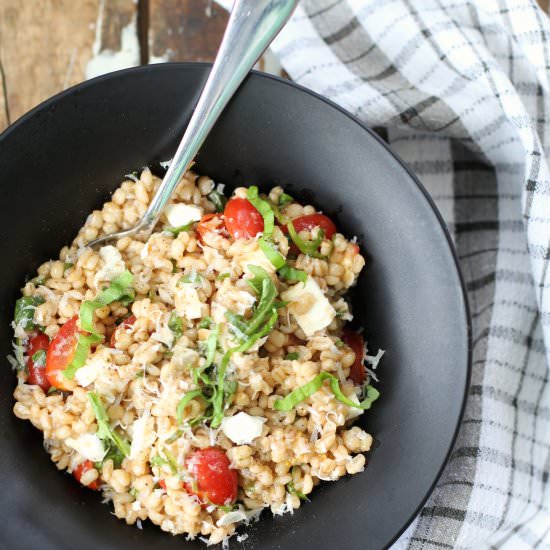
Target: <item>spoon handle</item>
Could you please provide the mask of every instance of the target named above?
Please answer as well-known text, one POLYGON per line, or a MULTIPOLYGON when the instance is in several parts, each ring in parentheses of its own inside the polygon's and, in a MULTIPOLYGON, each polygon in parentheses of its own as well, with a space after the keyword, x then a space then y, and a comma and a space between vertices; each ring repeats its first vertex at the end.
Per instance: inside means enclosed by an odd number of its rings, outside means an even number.
POLYGON ((233 8, 214 64, 188 126, 167 172, 140 224, 143 230, 152 230, 178 183, 196 155, 223 110, 246 76, 285 24, 299 0, 235 0, 233 8))

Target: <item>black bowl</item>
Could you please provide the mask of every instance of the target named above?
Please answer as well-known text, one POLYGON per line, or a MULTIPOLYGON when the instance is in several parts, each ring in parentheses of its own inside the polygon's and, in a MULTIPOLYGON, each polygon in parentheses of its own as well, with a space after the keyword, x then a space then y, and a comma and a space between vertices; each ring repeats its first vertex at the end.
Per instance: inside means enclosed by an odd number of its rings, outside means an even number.
MULTIPOLYGON (((354 295, 354 310, 375 352, 379 347, 388 350, 379 368, 381 398, 360 422, 377 438, 366 472, 320 486, 296 513, 275 519, 266 511, 261 521, 248 529, 249 537, 243 546, 252 549, 379 549, 391 543, 407 526, 432 489, 447 459, 460 421, 469 375, 469 319, 464 289, 449 237, 433 204, 417 180, 381 140, 349 114, 328 101, 287 81, 256 73, 249 77, 222 117, 199 155, 197 170, 229 185, 256 184, 265 189, 276 183, 330 214, 344 234, 356 235, 369 260, 354 295)), ((0 137, 1 227, 3 282, 1 289, 1 356, 10 352, 12 306, 26 275, 70 241, 91 210, 100 205, 128 172, 171 157, 209 69, 201 64, 164 64, 118 72, 79 85, 47 101, 18 121, 0 137)), ((0 508, 3 512, 0 547, 15 549, 150 549, 203 548, 203 542, 185 542, 182 537, 173 537, 146 523, 142 532, 113 517, 97 494, 79 487, 70 476, 58 473, 42 448, 41 433, 12 415, 14 376, 6 362, 0 373, 0 508)))

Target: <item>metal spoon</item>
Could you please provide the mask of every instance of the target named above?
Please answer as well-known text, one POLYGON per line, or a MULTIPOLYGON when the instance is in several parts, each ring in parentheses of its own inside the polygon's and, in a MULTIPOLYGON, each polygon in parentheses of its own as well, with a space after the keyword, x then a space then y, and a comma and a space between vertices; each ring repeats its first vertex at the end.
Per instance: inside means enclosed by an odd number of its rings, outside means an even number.
POLYGON ((163 180, 141 220, 136 227, 98 238, 90 242, 88 246, 97 247, 126 236, 144 239, 148 238, 159 219, 164 208, 181 178, 188 168, 225 107, 251 69, 280 31, 289 18, 299 0, 235 0, 233 8, 214 64, 191 119, 168 170, 163 180))

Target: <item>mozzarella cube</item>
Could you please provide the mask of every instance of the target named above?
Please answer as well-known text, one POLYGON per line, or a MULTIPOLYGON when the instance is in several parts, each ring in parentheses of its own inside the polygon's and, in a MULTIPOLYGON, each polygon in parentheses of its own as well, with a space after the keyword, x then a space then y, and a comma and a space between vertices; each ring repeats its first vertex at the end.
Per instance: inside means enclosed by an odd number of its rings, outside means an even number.
POLYGON ((330 325, 336 314, 334 309, 326 297, 316 281, 312 276, 308 276, 305 283, 297 283, 281 294, 282 300, 289 302, 289 310, 294 316, 299 326, 308 337, 330 325), (308 303, 312 305, 305 312, 301 313, 303 306, 308 303), (293 304, 300 304, 300 313, 297 313, 296 308, 293 304))
POLYGON ((172 204, 167 206, 164 211, 169 224, 173 227, 180 227, 200 220, 203 214, 203 209, 199 206, 180 203, 176 204, 172 204))
POLYGON ((221 429, 227 437, 237 445, 243 445, 251 443, 256 438, 262 434, 263 425, 266 421, 266 418, 257 416, 252 416, 244 412, 240 412, 233 416, 224 418, 221 424, 221 429))
POLYGON ((196 289, 190 284, 185 284, 176 288, 175 297, 175 303, 176 309, 179 315, 188 319, 196 319, 202 317, 203 304, 196 289))
POLYGON ((122 257, 118 249, 111 245, 100 247, 99 254, 104 263, 104 265, 99 269, 94 278, 94 283, 97 287, 99 281, 111 281, 122 274, 126 270, 126 266, 122 257))
POLYGON ((98 438, 96 434, 91 434, 87 433, 80 435, 77 439, 69 438, 65 441, 66 445, 73 449, 86 459, 95 462, 102 461, 105 455, 105 452, 102 441, 98 438))

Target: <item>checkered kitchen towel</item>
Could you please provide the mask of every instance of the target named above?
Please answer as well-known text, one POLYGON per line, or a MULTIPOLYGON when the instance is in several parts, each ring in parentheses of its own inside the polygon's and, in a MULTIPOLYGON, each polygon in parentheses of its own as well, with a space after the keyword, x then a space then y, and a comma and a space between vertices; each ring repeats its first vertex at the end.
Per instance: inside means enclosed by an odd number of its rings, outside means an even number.
POLYGON ((337 102, 370 125, 384 127, 387 140, 417 174, 435 200, 453 235, 468 289, 473 315, 474 371, 464 420, 451 460, 429 502, 396 546, 416 549, 469 548, 550 548, 550 386, 548 382, 550 349, 550 189, 548 158, 550 143, 550 21, 533 0, 304 0, 274 45, 274 51, 293 80, 337 102))

